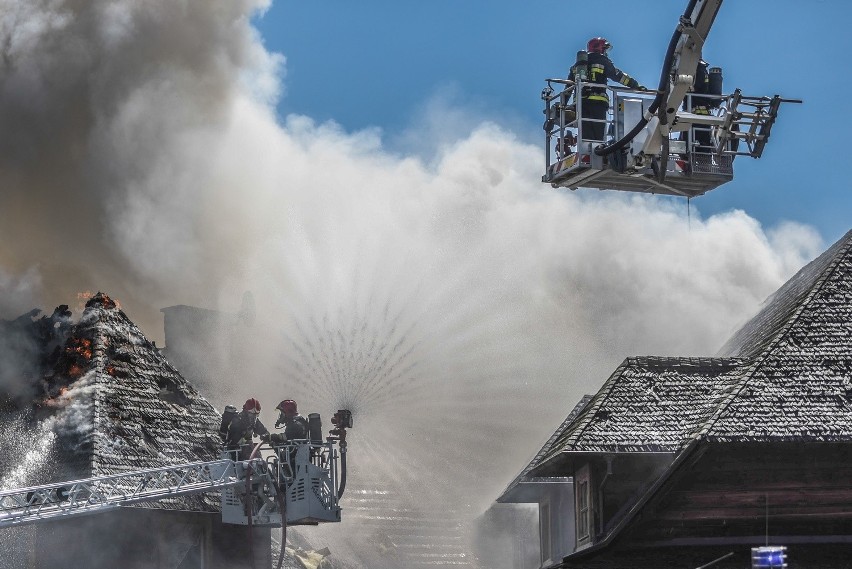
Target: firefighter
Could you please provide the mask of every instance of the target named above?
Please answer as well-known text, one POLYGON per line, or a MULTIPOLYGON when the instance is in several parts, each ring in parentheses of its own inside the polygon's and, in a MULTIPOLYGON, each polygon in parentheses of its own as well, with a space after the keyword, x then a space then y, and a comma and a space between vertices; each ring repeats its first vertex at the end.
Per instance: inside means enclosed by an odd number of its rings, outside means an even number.
POLYGON ((284 434, 287 440, 308 439, 308 421, 298 413, 296 401, 288 399, 282 401, 277 405, 276 409, 280 411, 279 417, 275 424, 276 428, 284 427, 284 434))
POLYGON ((291 442, 298 440, 304 440, 308 438, 308 421, 298 413, 296 401, 289 399, 280 402, 275 408, 280 411, 279 417, 275 424, 276 428, 284 427, 283 440, 279 439, 280 435, 273 435, 273 444, 277 443, 292 443, 284 447, 279 447, 276 450, 280 459, 289 466, 289 472, 286 476, 295 476, 296 464, 295 458, 299 448, 291 442))
POLYGON ((261 410, 261 405, 257 399, 250 398, 245 403, 241 412, 237 413, 234 407, 227 406, 220 429, 220 434, 227 450, 232 451, 240 450, 240 460, 248 460, 252 451, 252 444, 254 436, 258 436, 263 440, 268 440, 269 431, 258 418, 261 410))
MULTIPOLYGON (((646 90, 636 80, 614 66, 607 53, 612 47, 609 41, 602 37, 596 37, 589 40, 587 45, 586 82, 582 89, 581 114, 582 119, 594 119, 605 120, 609 106, 609 100, 605 87, 608 80, 615 81, 631 89, 646 90), (588 82, 601 85, 601 87, 588 86, 588 82)), ((582 139, 603 142, 607 123, 583 120, 582 125, 582 139)), ((579 63, 571 68, 572 78, 576 73, 576 67, 584 63, 579 63)))
MULTIPOLYGON (((689 111, 695 114, 702 115, 711 115, 711 109, 719 106, 721 102, 720 99, 709 97, 703 97, 699 95, 717 94, 721 94, 721 85, 718 93, 714 93, 714 89, 711 88, 711 82, 708 63, 702 59, 698 63, 694 79, 692 91, 693 93, 689 100, 691 103, 689 111)), ((709 153, 712 149, 710 126, 698 125, 693 128, 695 141, 698 143, 697 151, 709 153)), ((684 107, 687 104, 685 100, 684 107)))

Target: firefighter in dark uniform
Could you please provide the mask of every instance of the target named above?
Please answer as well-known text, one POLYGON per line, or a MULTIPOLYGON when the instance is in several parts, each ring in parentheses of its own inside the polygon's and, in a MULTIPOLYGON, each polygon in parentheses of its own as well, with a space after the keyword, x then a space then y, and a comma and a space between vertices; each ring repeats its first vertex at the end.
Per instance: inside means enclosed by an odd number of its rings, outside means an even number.
POLYGON ((308 421, 297 412, 297 403, 293 400, 288 399, 280 402, 276 408, 280 413, 279 418, 275 424, 276 428, 284 427, 284 434, 287 440, 308 439, 308 421))
MULTIPOLYGON (((692 90, 693 94, 690 98, 691 103, 689 111, 695 114, 702 115, 711 115, 711 109, 719 106, 721 100, 708 97, 703 97, 699 95, 713 94, 711 87, 710 77, 708 69, 709 65, 706 61, 700 60, 697 67, 692 90)), ((694 139, 698 144, 697 152, 712 152, 711 134, 711 130, 709 126, 705 125, 697 125, 693 127, 694 139)))
MULTIPOLYGON (((275 408, 280 411, 279 417, 275 424, 276 428, 284 427, 284 439, 290 442, 298 440, 304 440, 308 439, 309 424, 307 420, 298 413, 296 401, 287 399, 280 402, 275 408)), ((295 473, 295 458, 298 450, 297 446, 291 444, 286 448, 289 448, 289 452, 282 449, 279 452, 279 458, 284 461, 288 462, 290 469, 290 473, 295 473)))
MULTIPOLYGON (((614 66, 607 53, 612 46, 605 38, 597 37, 590 40, 587 45, 587 83, 595 83, 605 86, 609 79, 631 89, 645 89, 633 78, 614 66)), ((581 117, 585 119, 598 119, 602 121, 606 118, 610 103, 605 87, 598 87, 584 86, 582 90, 581 117)), ((582 121, 582 139, 603 142, 606 128, 606 122, 582 121)), ((575 67, 571 68, 571 75, 575 76, 575 67)))
MULTIPOLYGON (((700 59, 695 73, 691 97, 689 99, 691 103, 689 111, 695 114, 702 115, 710 115, 710 100, 699 95, 710 93, 709 82, 708 63, 700 59)), ((693 127, 694 140, 698 143, 697 151, 702 152, 707 152, 711 151, 710 132, 709 126, 701 125, 697 125, 693 127)))
POLYGON ((261 408, 259 401, 251 397, 245 403, 241 412, 237 414, 234 408, 229 406, 224 414, 219 433, 227 451, 240 451, 240 460, 248 460, 252 451, 253 436, 258 436, 263 440, 268 440, 269 432, 258 418, 261 408))

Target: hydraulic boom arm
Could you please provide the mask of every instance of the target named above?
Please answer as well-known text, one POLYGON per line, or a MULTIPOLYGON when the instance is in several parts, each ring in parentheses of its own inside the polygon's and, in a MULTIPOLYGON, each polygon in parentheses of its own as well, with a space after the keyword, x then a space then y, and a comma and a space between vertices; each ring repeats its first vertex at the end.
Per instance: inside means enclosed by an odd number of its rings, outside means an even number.
POLYGON ((677 111, 692 86, 696 69, 701 57, 703 46, 722 3, 722 0, 690 0, 670 41, 662 69, 657 95, 641 120, 623 138, 595 150, 597 155, 603 156, 624 148, 628 144, 644 129, 646 133, 646 149, 659 148, 668 137, 677 111))

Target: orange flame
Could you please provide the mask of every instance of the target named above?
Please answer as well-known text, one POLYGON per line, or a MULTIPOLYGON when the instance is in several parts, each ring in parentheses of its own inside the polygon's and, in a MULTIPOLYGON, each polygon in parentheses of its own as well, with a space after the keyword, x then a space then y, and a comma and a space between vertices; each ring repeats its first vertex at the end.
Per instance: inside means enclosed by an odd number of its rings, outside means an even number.
POLYGON ((72 397, 69 394, 69 389, 66 385, 59 389, 59 393, 54 397, 43 400, 42 405, 49 408, 61 408, 67 406, 72 401, 72 397))
POLYGON ((76 355, 81 357, 86 360, 90 360, 93 354, 92 347, 92 340, 84 338, 71 337, 66 348, 66 353, 69 355, 76 355))
MULTIPOLYGON (((77 302, 76 310, 80 312, 84 311, 89 301, 95 297, 98 293, 94 293, 89 290, 79 292, 76 294, 77 302)), ((103 298, 104 307, 110 309, 121 309, 121 305, 119 301, 113 299, 106 294, 100 293, 103 298)))

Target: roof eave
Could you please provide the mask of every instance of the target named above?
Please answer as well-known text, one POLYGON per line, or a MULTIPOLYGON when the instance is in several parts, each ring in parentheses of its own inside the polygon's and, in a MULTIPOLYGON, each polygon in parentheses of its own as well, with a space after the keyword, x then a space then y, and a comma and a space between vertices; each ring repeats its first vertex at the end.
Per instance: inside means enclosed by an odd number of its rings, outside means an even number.
POLYGON ((538 503, 543 495, 558 486, 573 486, 573 479, 570 477, 529 477, 519 481, 513 486, 505 491, 501 496, 497 498, 496 502, 501 503, 538 503))

